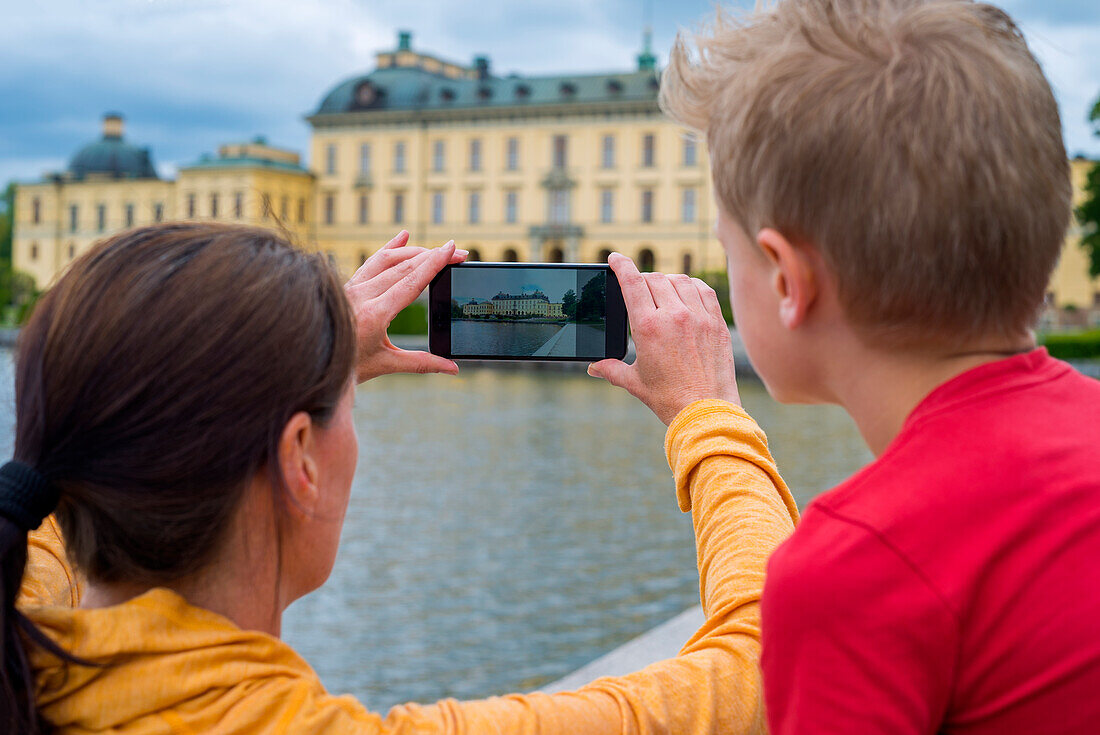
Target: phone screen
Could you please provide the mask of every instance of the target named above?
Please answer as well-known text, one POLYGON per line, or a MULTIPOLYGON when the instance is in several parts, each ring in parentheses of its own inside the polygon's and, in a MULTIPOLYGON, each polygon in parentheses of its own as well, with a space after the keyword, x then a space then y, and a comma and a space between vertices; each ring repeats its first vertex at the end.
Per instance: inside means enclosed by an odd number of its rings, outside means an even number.
MULTIPOLYGON (((621 341, 625 352, 625 323, 621 295, 613 274, 607 266, 592 266, 476 264, 450 266, 440 276, 447 281, 446 304, 440 303, 444 292, 433 281, 432 316, 440 316, 445 305, 448 325, 444 327, 433 317, 432 335, 445 330, 451 357, 552 360, 601 359, 608 356, 619 356, 616 345, 621 341)), ((443 340, 433 339, 433 349, 443 340)))

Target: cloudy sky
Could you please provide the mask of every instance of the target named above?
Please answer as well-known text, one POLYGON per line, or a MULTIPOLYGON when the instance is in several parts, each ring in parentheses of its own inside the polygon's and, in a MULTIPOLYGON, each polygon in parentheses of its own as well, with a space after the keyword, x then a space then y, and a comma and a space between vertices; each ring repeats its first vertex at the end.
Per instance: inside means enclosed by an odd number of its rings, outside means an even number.
MULTIPOLYGON (((63 168, 73 151, 99 135, 101 113, 118 110, 126 116, 128 140, 149 146, 163 175, 228 141, 264 134, 274 143, 306 152, 309 129, 303 118, 338 80, 372 68, 374 52, 394 46, 397 29, 412 30, 414 47, 465 63, 478 54, 490 55, 494 72, 549 73, 631 69, 647 20, 653 21, 655 50, 663 63, 677 28, 694 26, 711 12, 712 0, 192 0, 3 0, 0 48, 0 181, 35 179, 44 171, 63 168)), ((1100 3, 1095 0, 1004 0, 1003 6, 1016 17, 1045 68, 1061 104, 1068 151, 1100 156, 1100 140, 1092 137, 1085 119, 1091 102, 1100 92, 1100 3)))

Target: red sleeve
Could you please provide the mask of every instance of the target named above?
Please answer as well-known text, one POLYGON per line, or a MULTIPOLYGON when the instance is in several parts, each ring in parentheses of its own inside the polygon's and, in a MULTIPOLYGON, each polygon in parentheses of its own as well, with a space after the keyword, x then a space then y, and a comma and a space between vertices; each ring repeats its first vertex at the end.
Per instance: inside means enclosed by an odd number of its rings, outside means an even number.
POLYGON ((938 732, 948 705, 957 652, 958 622, 955 614, 913 565, 874 530, 830 514, 828 510, 812 506, 794 536, 771 557, 762 603, 762 663, 767 714, 772 735, 815 733, 901 735, 938 732))

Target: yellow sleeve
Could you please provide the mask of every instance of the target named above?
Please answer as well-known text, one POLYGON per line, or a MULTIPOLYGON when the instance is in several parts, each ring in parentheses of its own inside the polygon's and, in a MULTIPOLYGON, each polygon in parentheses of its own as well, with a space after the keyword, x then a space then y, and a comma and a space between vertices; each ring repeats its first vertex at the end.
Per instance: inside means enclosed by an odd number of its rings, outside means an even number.
POLYGON ((56 606, 79 607, 82 591, 81 583, 67 559, 60 529, 55 518, 52 514, 44 520, 40 527, 28 534, 28 555, 22 584, 17 601, 18 606, 56 606))
POLYGON ((430 705, 407 704, 393 708, 385 718, 367 712, 345 698, 331 698, 324 702, 301 700, 292 732, 449 733, 500 733, 554 735, 641 733, 720 734, 766 733, 759 674, 760 602, 767 556, 792 532, 799 513, 769 454, 765 435, 743 409, 727 402, 712 400, 691 404, 671 423, 666 440, 666 452, 674 473, 680 507, 693 513, 705 623, 676 656, 624 677, 602 678, 574 692, 550 694, 532 693, 465 702, 446 700, 430 705))

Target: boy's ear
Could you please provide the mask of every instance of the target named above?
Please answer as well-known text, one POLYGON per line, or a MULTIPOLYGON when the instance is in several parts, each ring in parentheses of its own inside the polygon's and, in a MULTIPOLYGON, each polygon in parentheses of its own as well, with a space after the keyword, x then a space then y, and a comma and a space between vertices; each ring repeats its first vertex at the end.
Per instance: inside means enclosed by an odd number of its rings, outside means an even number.
POLYGON ((297 412, 290 418, 284 428, 279 441, 279 464, 285 483, 285 490, 290 496, 288 506, 292 511, 299 510, 309 513, 315 509, 320 495, 317 463, 313 455, 314 449, 315 433, 312 420, 306 412, 297 412))
POLYGON ((773 266, 773 287, 779 299, 779 318, 784 327, 792 330, 804 323, 809 309, 817 296, 817 282, 813 264, 805 250, 794 245, 780 232, 771 228, 763 228, 756 235, 757 244, 773 266))

